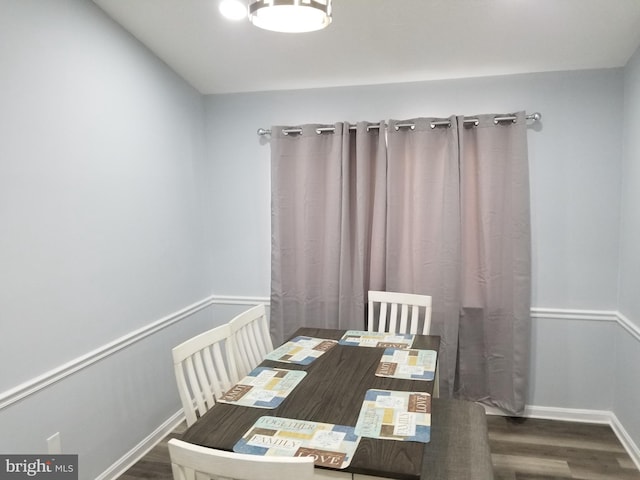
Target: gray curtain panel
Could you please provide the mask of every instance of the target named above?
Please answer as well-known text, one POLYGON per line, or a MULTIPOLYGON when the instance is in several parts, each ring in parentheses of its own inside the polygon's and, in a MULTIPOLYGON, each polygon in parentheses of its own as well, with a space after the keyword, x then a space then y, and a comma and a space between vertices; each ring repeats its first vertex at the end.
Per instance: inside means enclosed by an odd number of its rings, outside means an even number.
POLYGON ((369 124, 361 123, 350 132, 347 123, 336 123, 334 133, 316 133, 316 125, 304 125, 300 134, 284 135, 282 127, 272 127, 272 259, 271 332, 277 345, 302 326, 348 329, 364 329, 366 296, 369 289, 425 294, 433 296, 432 333, 441 336, 440 369, 440 394, 480 401, 512 414, 522 413, 526 401, 530 334, 530 234, 526 120, 524 112, 518 112, 516 121, 494 124, 494 115, 480 115, 477 127, 466 126, 463 117, 450 117, 451 127, 431 127, 432 118, 420 118, 400 122, 389 120, 387 129, 368 129, 369 124), (415 125, 414 129, 398 128, 398 123, 415 125))
POLYGON ((471 128, 464 127, 462 117, 457 118, 460 139, 462 238, 462 307, 459 330, 459 353, 456 389, 458 396, 495 406, 508 413, 523 414, 527 392, 530 340, 531 249, 528 160, 527 152, 526 115, 520 111, 515 122, 494 123, 495 115, 479 115, 479 126, 471 128))
POLYGON ((369 276, 382 277, 378 260, 372 268, 372 259, 384 255, 385 219, 386 155, 384 136, 376 129, 367 129, 369 124, 362 122, 351 132, 347 123, 335 123, 333 132, 317 133, 318 125, 304 125, 300 134, 285 134, 286 127, 273 127, 271 136, 272 222, 272 272, 270 322, 273 341, 278 345, 302 326, 361 330, 364 326, 364 302, 369 286, 369 276))
POLYGON ((420 118, 398 122, 394 120, 389 121, 388 136, 388 172, 386 281, 382 290, 431 295, 433 304, 431 334, 441 335, 440 364, 440 391, 443 396, 449 396, 453 391, 457 352, 458 324, 460 309, 460 206, 458 142, 458 133, 455 127, 456 118, 452 116, 453 128, 441 127, 431 128, 431 118, 420 118), (396 129, 397 124, 414 124, 415 129, 403 128, 396 129))

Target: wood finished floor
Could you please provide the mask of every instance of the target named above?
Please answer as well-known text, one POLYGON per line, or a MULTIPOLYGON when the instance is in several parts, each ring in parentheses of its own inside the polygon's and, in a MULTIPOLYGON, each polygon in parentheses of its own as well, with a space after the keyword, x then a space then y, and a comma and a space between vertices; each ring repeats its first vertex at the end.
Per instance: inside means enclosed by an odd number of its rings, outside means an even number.
MULTIPOLYGON (((496 416, 487 416, 489 439, 495 476, 495 480, 552 480, 569 479, 592 480, 640 480, 640 473, 612 430, 609 426, 535 419, 514 419, 496 416)), ((121 476, 119 480, 133 480, 148 479, 171 480, 172 476, 166 443, 169 438, 179 437, 186 427, 183 423, 159 444, 121 476)))
POLYGON ((599 425, 536 419, 513 419, 505 417, 487 416, 490 447, 496 480, 541 480, 570 479, 593 480, 640 480, 640 473, 609 425, 599 425))

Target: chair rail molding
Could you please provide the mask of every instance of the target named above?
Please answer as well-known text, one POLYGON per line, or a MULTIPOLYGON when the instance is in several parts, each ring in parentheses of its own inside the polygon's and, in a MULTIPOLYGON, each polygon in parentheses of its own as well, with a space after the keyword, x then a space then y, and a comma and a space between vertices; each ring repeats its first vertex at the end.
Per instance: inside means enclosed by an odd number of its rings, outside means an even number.
MULTIPOLYGON (((252 296, 211 295, 169 315, 131 332, 72 360, 48 371, 0 394, 0 410, 5 408, 93 364, 178 322, 183 320, 204 309, 216 305, 251 305, 264 304, 268 309, 270 301, 270 297, 252 296)), ((632 323, 629 319, 619 312, 613 311, 540 308, 531 308, 532 319, 545 318, 572 321, 596 321, 615 322, 640 342, 640 328, 632 323)))
POLYGON ((162 330, 214 304, 216 299, 210 296, 169 315, 131 332, 53 369, 46 372, 0 394, 0 410, 9 406, 28 396, 33 394, 83 369, 88 367, 109 356, 162 330))
POLYGON ((270 301, 270 297, 260 297, 238 296, 232 296, 214 295, 209 298, 212 298, 214 304, 227 305, 250 305, 265 304, 266 307, 269 307, 270 301))
POLYGON ((620 325, 623 328, 638 341, 640 341, 640 328, 631 322, 626 316, 619 312, 617 312, 617 320, 620 325))
POLYGON ((12 388, 0 393, 0 410, 4 409, 26 397, 35 393, 95 363, 176 323, 185 319, 198 312, 214 305, 253 305, 261 303, 269 303, 269 297, 251 297, 211 295, 182 309, 144 326, 57 367, 12 388))
POLYGON ((542 308, 531 308, 531 318, 548 318, 566 320, 593 321, 597 321, 614 322, 618 321, 619 313, 616 311, 592 310, 566 309, 542 308))

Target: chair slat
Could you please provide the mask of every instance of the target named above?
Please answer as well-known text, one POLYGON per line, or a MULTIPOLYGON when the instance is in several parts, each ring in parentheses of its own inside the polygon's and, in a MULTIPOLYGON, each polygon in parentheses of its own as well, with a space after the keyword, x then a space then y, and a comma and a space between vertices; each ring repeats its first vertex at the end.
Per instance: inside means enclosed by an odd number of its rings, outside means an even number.
POLYGON ((401 309, 401 313, 399 331, 407 332, 407 323, 409 307, 405 304, 401 304, 403 305, 400 305, 401 309))
MULTIPOLYGON (((202 390, 204 391, 207 405, 207 409, 212 407, 215 403, 214 397, 220 398, 225 389, 220 385, 221 381, 221 374, 216 370, 212 356, 217 346, 215 343, 211 348, 207 348, 202 351, 203 370, 200 376, 202 390)), ((220 362, 223 364, 222 359, 220 362)))
POLYGON ((176 380, 187 423, 190 426, 209 409, 214 405, 216 401, 238 379, 235 367, 234 348, 230 328, 228 324, 207 331, 188 340, 179 345, 172 350, 176 380))
MULTIPOLYGON (((428 335, 430 330, 432 311, 432 296, 394 292, 374 291, 368 291, 368 318, 367 327, 368 331, 407 333, 428 335), (409 323, 409 307, 412 311, 409 323), (398 319, 398 307, 400 307, 400 315, 398 319), (386 316, 389 309, 389 317, 386 316)), ((439 370, 437 370, 434 382, 434 396, 439 396, 439 370)))
POLYGON ((369 291, 368 305, 369 305, 367 330, 370 331, 404 333, 414 333, 429 334, 431 319, 431 297, 424 295, 377 291, 369 291), (409 311, 411 311, 411 315, 409 323, 409 311))
POLYGON ((231 320, 229 324, 231 329, 234 342, 236 355, 235 359, 239 375, 244 376, 261 363, 265 356, 273 350, 273 346, 269 332, 268 324, 266 316, 266 310, 264 305, 258 305, 238 315, 231 320))

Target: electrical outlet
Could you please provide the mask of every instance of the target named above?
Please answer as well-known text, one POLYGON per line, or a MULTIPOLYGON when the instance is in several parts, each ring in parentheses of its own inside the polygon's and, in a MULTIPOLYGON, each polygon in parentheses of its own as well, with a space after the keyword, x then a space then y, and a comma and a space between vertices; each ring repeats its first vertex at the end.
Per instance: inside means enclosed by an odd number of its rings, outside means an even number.
POLYGON ((57 432, 48 438, 47 437, 48 454, 61 454, 62 452, 61 443, 60 432, 57 432))

